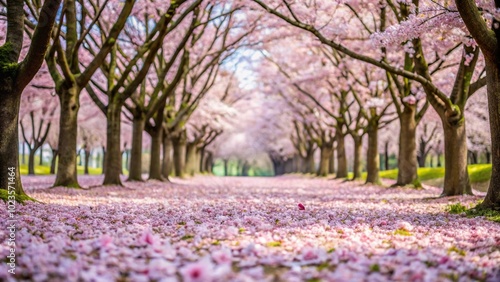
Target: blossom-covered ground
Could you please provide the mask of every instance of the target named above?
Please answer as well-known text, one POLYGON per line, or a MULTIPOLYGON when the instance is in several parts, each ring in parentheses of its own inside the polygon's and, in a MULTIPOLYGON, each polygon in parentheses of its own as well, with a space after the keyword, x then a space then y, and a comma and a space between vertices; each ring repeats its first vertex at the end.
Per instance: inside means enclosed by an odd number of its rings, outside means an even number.
MULTIPOLYGON (((47 189, 53 181, 52 177, 25 177, 23 181, 29 194, 43 203, 18 204, 17 259, 16 276, 10 276, 6 263, 0 264, 0 281, 179 281, 313 281, 500 281, 500 224, 482 219, 446 213, 447 205, 459 202, 468 206, 475 204, 482 197, 474 196, 435 199, 441 191, 431 187, 421 190, 383 188, 336 180, 303 178, 295 176, 272 178, 233 178, 199 177, 187 180, 174 179, 172 183, 149 182, 145 183, 125 183, 126 187, 98 187, 101 177, 83 177, 81 183, 91 187, 88 191, 60 188, 47 189)), ((5 258, 9 251, 5 242, 0 248, 0 255, 5 258)), ((0 231, 0 239, 3 243, 7 238, 7 229, 0 231)), ((2 205, 0 217, 7 218, 6 208, 2 205)))

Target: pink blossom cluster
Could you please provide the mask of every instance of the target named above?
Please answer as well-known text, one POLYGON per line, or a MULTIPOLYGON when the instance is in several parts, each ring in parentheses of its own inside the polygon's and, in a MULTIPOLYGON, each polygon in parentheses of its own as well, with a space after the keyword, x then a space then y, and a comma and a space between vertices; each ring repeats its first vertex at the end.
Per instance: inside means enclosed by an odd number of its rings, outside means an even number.
MULTIPOLYGON (((184 180, 174 179, 172 183, 153 182, 126 183, 126 187, 92 186, 101 181, 100 177, 87 177, 81 179, 90 189, 47 188, 52 177, 27 177, 23 180, 29 194, 40 201, 18 206, 17 246, 18 266, 15 276, 8 276, 5 263, 0 265, 0 280, 5 281, 275 281, 304 281, 310 279, 328 281, 498 281, 500 258, 500 225, 482 218, 471 218, 447 213, 447 205, 459 202, 467 206, 474 205, 482 196, 437 198, 441 190, 430 186, 423 190, 369 186, 357 182, 288 176, 272 178, 220 178, 207 176, 184 180)), ((1 244, 0 255, 4 258, 8 251, 5 244, 1 244)), ((5 241, 8 233, 1 229, 0 240, 5 241)), ((7 216, 6 207, 1 207, 0 216, 7 216)))

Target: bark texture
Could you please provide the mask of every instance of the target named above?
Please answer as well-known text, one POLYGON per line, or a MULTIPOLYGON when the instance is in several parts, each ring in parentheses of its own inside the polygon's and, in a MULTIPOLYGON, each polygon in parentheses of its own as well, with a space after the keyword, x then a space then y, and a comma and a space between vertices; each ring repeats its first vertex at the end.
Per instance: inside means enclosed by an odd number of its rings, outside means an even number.
POLYGON ((107 150, 106 158, 104 162, 105 168, 105 176, 103 184, 106 185, 122 185, 120 177, 122 170, 121 138, 121 112, 122 108, 121 104, 109 103, 106 115, 107 117, 106 146, 107 150))
POLYGON ((141 116, 137 116, 139 117, 134 116, 133 123, 133 128, 131 149, 130 164, 129 174, 128 181, 143 181, 142 174, 142 141, 143 133, 145 125, 145 119, 141 116))
POLYGON ((169 179, 170 174, 172 169, 172 155, 173 145, 171 140, 168 136, 168 135, 164 133, 163 142, 163 149, 162 170, 162 174, 163 178, 168 179, 169 179))
POLYGON ((378 148, 378 126, 379 128, 378 122, 371 121, 368 127, 368 139, 367 162, 367 176, 366 183, 380 184, 379 172, 380 170, 380 162, 378 148))
POLYGON ((79 97, 79 89, 74 85, 72 86, 66 86, 61 88, 62 93, 58 93, 60 104, 60 118, 58 146, 59 153, 58 164, 58 168, 55 181, 54 186, 61 186, 77 188, 80 187, 77 180, 77 158, 76 154, 77 142, 77 123, 78 111, 80 106, 79 97))
POLYGON ((184 173, 185 169, 186 157, 186 139, 185 132, 182 132, 182 133, 172 139, 174 151, 173 155, 174 161, 174 169, 176 177, 181 177, 181 178, 185 177, 184 173))
POLYGON ((418 166, 417 159, 416 136, 416 131, 417 125, 415 119, 415 107, 405 106, 399 120, 400 122, 399 147, 398 154, 398 173, 396 186, 403 186, 411 184, 416 184, 418 181, 418 176, 417 172, 418 166))
POLYGON ((56 165, 58 153, 58 150, 54 149, 52 149, 52 156, 50 170, 50 174, 55 174, 56 169, 56 165))
POLYGON ((445 122, 443 125, 444 129, 445 164, 445 175, 443 196, 451 196, 467 194, 472 195, 472 191, 470 183, 467 165, 467 137, 465 129, 465 122, 463 119, 458 125, 451 125, 445 122))
POLYGON ((150 160, 149 179, 153 179, 163 181, 162 173, 161 168, 161 148, 162 144, 163 130, 162 126, 159 126, 150 131, 151 139, 151 153, 150 160))
POLYGON ((347 178, 348 174, 347 160, 345 144, 345 136, 342 134, 337 134, 337 169, 336 178, 347 178))
POLYGON ((358 136, 353 136, 354 144, 353 152, 354 154, 353 172, 353 176, 352 178, 353 180, 360 179, 362 176, 361 158, 362 154, 362 137, 358 136))
POLYGON ((324 142, 323 140, 320 150, 320 161, 317 173, 318 176, 328 176, 330 168, 330 161, 332 158, 333 154, 333 150, 332 146, 333 146, 332 142, 324 142))
POLYGON ((486 62, 487 68, 488 102, 490 122, 491 144, 491 153, 488 154, 488 162, 491 157, 492 167, 492 173, 488 190, 481 207, 497 210, 500 210, 500 55, 496 60, 492 61, 488 58, 486 62))

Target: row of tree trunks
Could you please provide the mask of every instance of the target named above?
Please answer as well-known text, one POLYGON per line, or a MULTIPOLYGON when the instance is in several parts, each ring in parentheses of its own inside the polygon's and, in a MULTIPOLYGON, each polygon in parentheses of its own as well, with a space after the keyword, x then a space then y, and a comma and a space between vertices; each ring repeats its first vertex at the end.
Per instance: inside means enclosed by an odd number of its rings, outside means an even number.
MULTIPOLYGON (((213 153, 203 150, 203 157, 201 156, 202 151, 197 144, 187 143, 185 130, 181 130, 173 134, 166 132, 160 127, 152 127, 147 130, 151 137, 151 147, 149 173, 149 179, 163 180, 167 180, 172 173, 177 177, 184 177, 187 175, 194 175, 201 172, 208 173, 212 173, 213 159, 213 153)), ((143 171, 142 164, 142 133, 145 128, 145 120, 141 117, 134 117, 133 126, 133 133, 131 151, 129 174, 128 181, 143 181, 142 175, 143 171)))

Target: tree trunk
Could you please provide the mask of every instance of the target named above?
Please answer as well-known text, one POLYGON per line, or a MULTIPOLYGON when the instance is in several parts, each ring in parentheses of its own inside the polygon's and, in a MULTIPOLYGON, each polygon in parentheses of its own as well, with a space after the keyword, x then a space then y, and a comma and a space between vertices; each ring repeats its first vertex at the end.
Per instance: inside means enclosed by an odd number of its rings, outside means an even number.
POLYGON ((418 165, 421 168, 426 167, 426 161, 427 157, 424 153, 424 155, 419 155, 417 159, 418 165))
POLYGON ((28 167, 28 175, 35 175, 35 169, 34 171, 35 161, 35 153, 36 153, 35 149, 29 149, 28 167))
POLYGON ((194 176, 197 171, 197 167, 199 166, 199 162, 197 156, 197 145, 194 143, 188 143, 186 146, 186 159, 185 172, 187 175, 194 176))
POLYGON ((185 177, 184 173, 186 162, 186 137, 184 132, 183 131, 180 135, 172 139, 174 152, 173 151, 174 165, 174 169, 176 177, 180 177, 181 178, 185 177))
MULTIPOLYGON (((122 105, 112 100, 111 99, 108 106, 106 115, 107 117, 106 146, 107 152, 104 163, 105 169, 105 175, 103 185, 122 185, 120 177, 122 170, 121 138, 121 115, 122 105)), ((86 161, 86 167, 88 166, 86 161)))
POLYGON ((134 116, 133 123, 133 129, 132 138, 130 163, 129 176, 127 181, 143 181, 142 176, 142 140, 145 123, 144 117, 140 116, 134 116))
POLYGON ((320 161, 317 173, 318 176, 328 176, 330 165, 330 160, 332 157, 332 146, 333 146, 330 142, 326 142, 324 140, 320 149, 320 161))
POLYGON ((386 142, 385 145, 384 154, 385 170, 390 170, 389 157, 390 159, 389 152, 389 142, 386 142))
POLYGON ((58 152, 58 150, 56 150, 52 149, 52 157, 50 169, 50 174, 55 174, 56 168, 56 164, 58 152))
POLYGON ((205 172, 210 173, 212 173, 213 159, 213 154, 210 152, 206 152, 206 155, 204 163, 204 168, 205 172))
POLYGON ((199 162, 198 166, 199 172, 203 173, 206 172, 204 167, 206 155, 205 151, 205 147, 202 147, 199 151, 199 162))
POLYGON ((198 148, 197 147, 195 155, 196 159, 196 163, 194 165, 195 174, 199 174, 202 172, 201 170, 202 154, 202 150, 198 148))
MULTIPOLYGON (((284 161, 284 174, 286 174, 290 173, 291 169, 291 161, 292 160, 288 159, 284 161)), ((245 170, 245 165, 248 163, 244 162, 246 163, 243 163, 242 172, 242 176, 244 176, 243 173, 244 168, 245 170)))
POLYGON ((104 146, 102 146, 102 150, 103 156, 101 161, 102 173, 104 175, 106 171, 105 161, 106 159, 106 147, 104 146))
POLYGON ((84 152, 85 156, 84 173, 85 175, 89 175, 89 166, 91 154, 91 151, 89 150, 85 150, 84 152))
POLYGON ((39 165, 42 166, 43 166, 43 143, 39 148, 39 165))
POLYGON ((276 176, 283 175, 284 173, 284 164, 282 159, 275 159, 271 158, 273 164, 274 174, 276 176))
POLYGON ((367 176, 366 183, 376 184, 380 184, 380 180, 379 176, 380 166, 379 168, 380 163, 378 147, 378 130, 379 124, 375 121, 370 121, 370 125, 368 127, 368 138, 367 163, 367 176))
POLYGON ((469 151, 470 160, 470 164, 478 164, 478 156, 477 152, 471 151, 469 151))
POLYGON ((248 163, 249 162, 245 162, 243 165, 242 170, 242 176, 249 176, 249 172, 250 166, 248 163))
POLYGON ((236 176, 239 176, 240 166, 240 160, 237 160, 236 165, 236 176))
POLYGON ((353 136, 354 144, 354 153, 353 174, 353 180, 360 179, 362 176, 361 158, 362 152, 362 137, 358 136, 353 136))
POLYGON ((290 171, 294 173, 299 172, 300 168, 300 158, 296 155, 294 155, 292 159, 292 171, 290 171))
POLYGON ((82 151, 80 148, 77 152, 77 157, 78 163, 77 165, 79 166, 83 166, 83 159, 81 155, 81 151, 82 151))
POLYGON ((485 156, 486 154, 486 163, 489 164, 491 163, 491 153, 490 151, 486 151, 485 156))
POLYGON ((58 94, 60 102, 60 113, 59 140, 58 147, 59 153, 57 174, 54 186, 61 186, 78 188, 80 187, 77 180, 77 159, 76 155, 77 141, 77 121, 79 106, 79 90, 76 86, 63 87, 62 92, 58 94))
POLYGON ((417 154, 417 158, 418 166, 421 167, 425 167, 426 163, 428 149, 427 151, 427 142, 423 139, 425 138, 421 137, 418 145, 419 149, 417 154))
POLYGON ((332 147, 332 149, 331 153, 329 157, 329 166, 328 173, 330 174, 334 174, 335 172, 335 148, 332 147))
POLYGON ((415 113, 416 109, 415 106, 405 106, 399 120, 400 122, 399 147, 398 158, 398 174, 396 186, 404 186, 410 184, 418 184, 417 163, 416 136, 416 132, 417 124, 415 120, 415 113))
POLYGON ((465 122, 462 118, 458 125, 451 125, 445 121, 443 122, 444 134, 445 162, 445 171, 444 188, 442 196, 451 196, 469 194, 471 196, 472 192, 468 173, 467 162, 467 139, 465 126, 465 122))
POLYGON ((149 179, 153 179, 163 181, 162 173, 161 168, 161 149, 163 133, 163 128, 160 124, 150 132, 151 136, 151 153, 150 160, 149 179))
POLYGON ((22 164, 26 164, 26 160, 25 147, 26 147, 24 142, 21 143, 22 155, 22 164))
POLYGON ((163 140, 163 150, 162 171, 162 177, 168 180, 171 172, 172 164, 172 152, 173 146, 172 141, 168 136, 168 135, 164 133, 163 140))
POLYGON ((345 143, 345 135, 339 133, 336 135, 337 139, 337 169, 336 178, 347 178, 348 174, 347 161, 345 143))
MULTIPOLYGON (((224 166, 224 176, 228 176, 229 175, 228 168, 228 160, 226 159, 223 160, 224 166)), ((276 173, 276 168, 275 170, 275 175, 276 173)))
POLYGON ((498 59, 496 56, 496 62, 489 59, 486 60, 487 83, 487 87, 490 123, 491 144, 492 173, 488 190, 484 200, 481 206, 484 208, 500 210, 500 69, 498 59))
POLYGON ((10 81, 6 81, 2 79, 0 82, 0 101, 2 101, 2 105, 0 107, 0 131, 2 135, 0 139, 0 189, 9 190, 11 187, 15 189, 16 196, 21 196, 25 195, 20 179, 19 158, 19 146, 18 119, 21 94, 12 89, 10 81))

